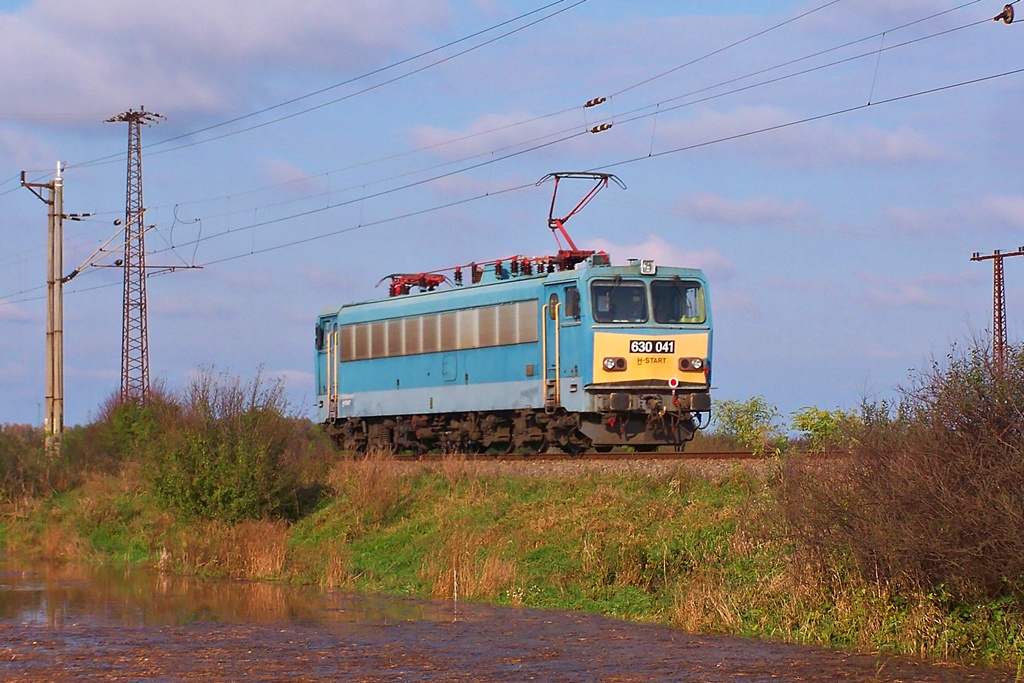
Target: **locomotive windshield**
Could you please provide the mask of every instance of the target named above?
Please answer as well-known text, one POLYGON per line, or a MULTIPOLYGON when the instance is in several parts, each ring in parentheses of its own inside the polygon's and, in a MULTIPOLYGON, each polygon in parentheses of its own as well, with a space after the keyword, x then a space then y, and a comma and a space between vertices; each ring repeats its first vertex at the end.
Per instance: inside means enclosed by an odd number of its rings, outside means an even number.
POLYGON ((704 323, 706 319, 706 311, 704 301, 703 290, 698 282, 678 280, 670 281, 655 281, 651 283, 654 317, 656 322, 666 324, 689 323, 704 323))
POLYGON ((595 280, 591 286, 594 321, 602 323, 642 323, 648 320, 646 285, 642 281, 624 280, 595 280))

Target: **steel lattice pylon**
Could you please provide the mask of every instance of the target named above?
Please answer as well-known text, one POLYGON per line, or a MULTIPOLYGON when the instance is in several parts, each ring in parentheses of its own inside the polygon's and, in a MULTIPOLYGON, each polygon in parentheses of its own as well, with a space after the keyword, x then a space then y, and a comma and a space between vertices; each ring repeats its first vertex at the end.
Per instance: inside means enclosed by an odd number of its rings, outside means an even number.
POLYGON ((1001 371, 1005 369, 1007 344, 1005 285, 1003 260, 1007 257, 1024 255, 1024 247, 1020 247, 1016 252, 1002 252, 996 249, 993 254, 983 256, 976 251, 970 260, 975 261, 993 260, 993 316, 992 339, 992 359, 996 368, 1001 371))
POLYGON ((127 122, 129 126, 127 168, 127 185, 125 219, 123 271, 124 272, 121 382, 121 402, 146 402, 149 398, 150 386, 146 298, 146 264, 141 145, 141 125, 162 117, 141 107, 139 111, 129 110, 111 118, 107 122, 127 122))
POLYGON ((1003 262, 1002 258, 993 259, 993 356, 997 367, 1001 369, 1005 368, 1005 352, 1007 344, 1004 277, 1003 262))

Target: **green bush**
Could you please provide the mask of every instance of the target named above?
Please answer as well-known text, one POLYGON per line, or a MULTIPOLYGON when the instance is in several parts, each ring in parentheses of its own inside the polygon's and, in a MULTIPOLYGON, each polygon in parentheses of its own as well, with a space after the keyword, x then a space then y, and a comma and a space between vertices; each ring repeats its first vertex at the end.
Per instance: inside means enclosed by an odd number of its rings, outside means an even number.
POLYGON ((9 425, 0 425, 0 500, 8 500, 31 497, 50 487, 50 463, 44 451, 44 435, 42 430, 28 425, 9 425))
POLYGON ((786 449, 786 439, 783 428, 778 422, 780 415, 777 408, 759 395, 744 401, 728 400, 715 402, 714 420, 716 433, 733 438, 739 443, 759 455, 767 453, 780 453, 786 449))
POLYGON ((829 411, 823 410, 810 406, 791 413, 791 428, 801 433, 809 451, 820 453, 832 449, 842 448, 848 445, 852 431, 859 425, 860 421, 858 414, 854 411, 845 412, 840 410, 829 411))
POLYGON ((280 516, 293 508, 297 478, 295 467, 287 466, 286 454, 297 423, 286 415, 288 409, 281 382, 266 384, 260 375, 247 383, 238 378, 203 370, 198 372, 180 402, 159 415, 159 428, 146 447, 149 478, 158 494, 172 507, 187 516, 230 522, 280 516))

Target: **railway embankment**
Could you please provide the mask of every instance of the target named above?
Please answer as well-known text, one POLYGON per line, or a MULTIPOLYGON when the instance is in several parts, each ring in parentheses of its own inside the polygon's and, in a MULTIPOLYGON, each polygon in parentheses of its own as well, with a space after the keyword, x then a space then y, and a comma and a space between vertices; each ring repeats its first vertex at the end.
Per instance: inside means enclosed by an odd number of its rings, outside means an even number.
POLYGON ((451 600, 592 611, 632 620, 671 624, 682 629, 940 659, 965 659, 1013 669, 1024 659, 1022 512, 1019 418, 1021 383, 1004 385, 1002 377, 976 378, 978 367, 968 358, 927 376, 899 406, 877 405, 863 413, 846 457, 824 458, 794 450, 762 460, 479 462, 454 455, 426 462, 402 462, 379 452, 359 459, 340 456, 306 422, 285 417, 271 388, 211 385, 187 398, 160 399, 144 411, 112 406, 92 425, 71 430, 60 458, 46 458, 38 433, 10 428, 0 431, 4 480, 0 549, 34 561, 126 563, 162 571, 405 594, 451 600), (1000 392, 996 401, 964 400, 964 388, 1000 392))

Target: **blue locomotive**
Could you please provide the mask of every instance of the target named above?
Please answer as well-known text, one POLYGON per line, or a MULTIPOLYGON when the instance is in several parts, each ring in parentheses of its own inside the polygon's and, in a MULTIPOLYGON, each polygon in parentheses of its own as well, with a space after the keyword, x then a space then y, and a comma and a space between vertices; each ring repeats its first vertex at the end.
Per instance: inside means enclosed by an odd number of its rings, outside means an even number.
MULTIPOLYGON (((315 376, 318 398, 318 418, 341 448, 358 452, 374 446, 419 453, 436 449, 502 452, 560 450, 567 452, 628 446, 644 452, 664 445, 681 448, 705 422, 710 407, 712 320, 706 277, 700 270, 664 266, 645 259, 614 267, 605 253, 578 250, 574 247, 550 257, 506 259, 467 266, 469 282, 463 282, 463 268, 454 269, 452 280, 438 272, 391 276, 389 298, 325 309, 317 319, 315 376)), ((561 219, 551 219, 565 234, 561 219)))

